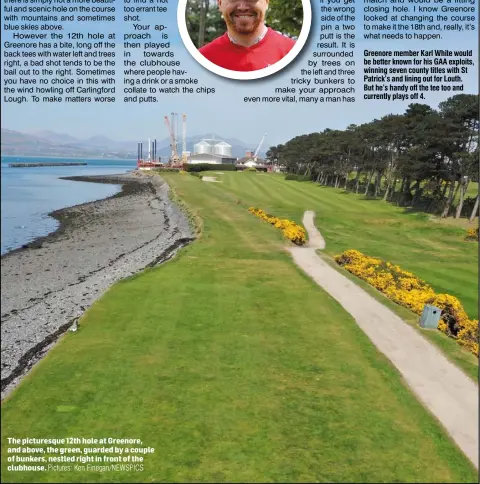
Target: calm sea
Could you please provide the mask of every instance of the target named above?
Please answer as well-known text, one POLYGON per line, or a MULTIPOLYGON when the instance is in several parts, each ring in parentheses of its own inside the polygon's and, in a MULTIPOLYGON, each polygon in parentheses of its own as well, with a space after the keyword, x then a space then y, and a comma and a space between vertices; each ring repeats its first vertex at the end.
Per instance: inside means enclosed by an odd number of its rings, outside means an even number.
POLYGON ((125 173, 135 168, 137 162, 125 160, 100 160, 1 157, 1 255, 21 246, 40 236, 46 235, 58 228, 58 221, 46 215, 51 211, 70 206, 101 199, 115 194, 122 188, 118 185, 111 185, 60 180, 58 177, 86 175, 104 175, 125 173), (47 162, 86 162, 88 166, 15 168, 7 167, 9 163, 24 163, 47 162))

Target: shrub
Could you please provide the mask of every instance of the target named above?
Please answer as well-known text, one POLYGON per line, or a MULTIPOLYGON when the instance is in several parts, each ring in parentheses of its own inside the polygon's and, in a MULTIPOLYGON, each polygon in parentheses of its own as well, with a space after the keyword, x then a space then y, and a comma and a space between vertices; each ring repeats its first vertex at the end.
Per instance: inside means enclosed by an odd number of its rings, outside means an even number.
POLYGON ((184 170, 188 172, 193 172, 212 171, 236 171, 236 168, 234 164, 218 164, 202 163, 194 164, 190 163, 186 163, 184 166, 184 170))
POLYGON ((305 244, 306 240, 306 234, 304 229, 300 226, 294 222, 286 219, 280 219, 272 215, 268 214, 263 210, 258 208, 250 207, 249 212, 261 218, 275 227, 281 229, 285 237, 290 240, 297 245, 301 245, 305 244))
POLYGON ((441 320, 439 323, 439 329, 449 336, 456 338, 468 319, 468 317, 460 302, 456 297, 446 294, 438 294, 429 299, 427 303, 439 308, 442 312, 441 320))
POLYGON ((242 171, 246 172, 257 172, 257 169, 254 167, 248 167, 244 170, 242 171))
POLYGON ((377 289, 385 294, 388 298, 420 315, 425 305, 429 304, 437 307, 442 310, 441 319, 437 328, 454 339, 478 356, 478 321, 470 321, 460 302, 456 297, 446 294, 436 294, 432 288, 424 281, 395 265, 377 258, 367 256, 356 250, 345 250, 341 255, 335 256, 335 261, 347 270, 364 280, 377 289))
POLYGON ((457 336, 457 341, 462 345, 469 349, 473 353, 477 356, 479 355, 479 329, 478 320, 467 320, 462 328, 459 332, 457 336))
POLYGON ((475 228, 471 228, 467 230, 467 233, 465 239, 468 240, 476 240, 478 243, 479 239, 479 227, 475 228))
POLYGON ((160 173, 165 172, 176 172, 178 173, 182 171, 180 168, 174 168, 167 167, 163 168, 155 168, 153 171, 160 173))

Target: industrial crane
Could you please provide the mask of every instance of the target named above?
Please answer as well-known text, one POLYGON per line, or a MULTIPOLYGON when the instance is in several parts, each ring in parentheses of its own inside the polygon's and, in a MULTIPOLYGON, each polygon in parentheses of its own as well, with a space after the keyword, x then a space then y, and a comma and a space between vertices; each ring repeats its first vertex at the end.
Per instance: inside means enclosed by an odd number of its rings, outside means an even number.
MULTIPOLYGON (((164 116, 166 126, 170 136, 170 142, 171 150, 172 148, 170 163, 175 164, 179 162, 179 158, 177 150, 175 135, 169 120, 168 116, 164 116)), ((173 112, 172 115, 172 123, 174 118, 173 117, 173 112)))
POLYGON ((178 113, 171 113, 172 121, 171 120, 171 125, 174 137, 175 151, 177 155, 178 160, 179 159, 178 150, 179 146, 177 145, 179 144, 178 137, 179 130, 178 121, 178 113))
POLYGON ((187 118, 186 113, 182 114, 182 161, 183 163, 187 163, 187 154, 186 143, 187 123, 186 125, 187 118))
POLYGON ((267 133, 265 133, 262 138, 254 153, 253 158, 253 159, 256 163, 257 160, 257 157, 263 143, 267 133))

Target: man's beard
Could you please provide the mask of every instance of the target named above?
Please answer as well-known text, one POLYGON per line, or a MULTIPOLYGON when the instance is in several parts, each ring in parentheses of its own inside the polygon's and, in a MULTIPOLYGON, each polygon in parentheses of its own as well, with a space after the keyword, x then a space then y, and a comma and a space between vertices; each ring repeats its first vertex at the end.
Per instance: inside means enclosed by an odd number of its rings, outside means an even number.
POLYGON ((225 15, 225 20, 228 26, 235 32, 242 35, 254 33, 258 28, 261 24, 263 20, 261 13, 254 11, 247 14, 252 15, 251 19, 247 19, 243 20, 238 17, 242 14, 236 14, 235 12, 225 15))

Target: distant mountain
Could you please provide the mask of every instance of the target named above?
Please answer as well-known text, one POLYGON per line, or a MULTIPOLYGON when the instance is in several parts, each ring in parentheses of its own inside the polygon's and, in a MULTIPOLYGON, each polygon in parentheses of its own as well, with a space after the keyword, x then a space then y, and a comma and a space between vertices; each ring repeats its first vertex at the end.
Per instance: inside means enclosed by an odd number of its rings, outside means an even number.
MULTIPOLYGON (((25 133, 1 128, 1 155, 28 156, 60 156, 83 157, 132 158, 136 158, 138 141, 143 143, 143 156, 146 157, 148 153, 148 140, 132 141, 116 141, 102 135, 98 135, 83 140, 64 133, 58 133, 48 130, 37 130, 25 133)), ((213 135, 215 140, 228 142, 232 147, 232 156, 240 158, 244 156, 246 150, 254 151, 259 141, 253 144, 247 144, 235 138, 223 138, 217 134, 208 133, 186 137, 187 151, 194 151, 194 144, 203 139, 211 139, 213 135)), ((171 153, 169 137, 157 140, 157 156, 168 157, 171 153)), ((264 151, 260 151, 260 156, 264 156, 264 151)), ((181 141, 178 148, 181 152, 181 141)))
POLYGON ((109 138, 105 136, 97 135, 98 136, 91 137, 85 140, 81 140, 76 143, 80 146, 101 148, 108 150, 124 150, 131 151, 136 150, 136 142, 132 141, 116 141, 109 138))
MULTIPOLYGON (((116 152, 103 150, 93 147, 83 147, 70 143, 61 143, 50 141, 49 139, 43 138, 29 134, 2 128, 1 131, 1 156, 33 156, 87 158, 135 158, 137 153, 132 150, 130 153, 125 150, 116 152)), ((47 136, 51 139, 69 139, 68 134, 66 138, 61 135, 51 132, 40 132, 40 136, 47 136)))
POLYGON ((80 141, 72 136, 65 134, 59 134, 52 131, 46 130, 36 130, 34 131, 28 132, 25 134, 29 134, 37 138, 59 144, 74 143, 80 141))
POLYGON ((45 151, 49 152, 54 147, 54 143, 47 140, 43 140, 31 135, 22 133, 15 131, 1 128, 1 148, 2 154, 16 154, 15 151, 19 150, 36 153, 41 151, 45 151))
POLYGON ((76 146, 77 147, 87 149, 98 148, 104 150, 108 150, 133 151, 136 146, 136 142, 126 141, 115 141, 105 136, 100 135, 91 137, 85 140, 79 139, 64 133, 60 134, 49 130, 37 130, 26 133, 41 139, 62 145, 76 146))

